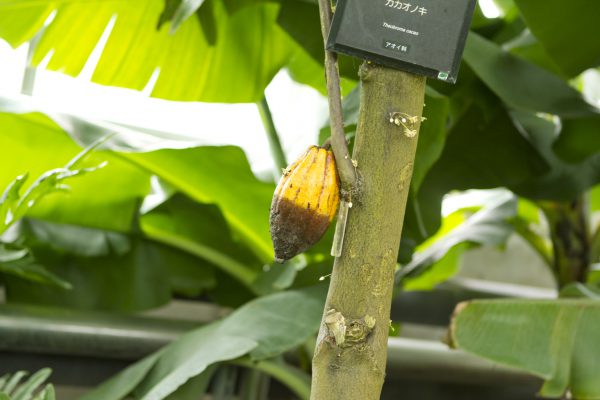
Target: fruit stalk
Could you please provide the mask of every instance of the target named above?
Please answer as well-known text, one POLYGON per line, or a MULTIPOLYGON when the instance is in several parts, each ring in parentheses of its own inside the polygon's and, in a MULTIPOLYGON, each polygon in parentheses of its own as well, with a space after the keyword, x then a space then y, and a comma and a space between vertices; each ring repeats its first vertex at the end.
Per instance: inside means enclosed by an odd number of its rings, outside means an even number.
MULTIPOLYGON (((325 50, 325 61, 324 61, 329 107, 331 134, 331 144, 335 157, 340 178, 343 198, 350 201, 349 197, 353 194, 357 194, 358 188, 358 180, 356 171, 349 154, 343 123, 339 72, 336 53, 325 50)), ((323 39, 326 46, 332 18, 332 13, 330 0, 319 0, 320 19, 323 39)))

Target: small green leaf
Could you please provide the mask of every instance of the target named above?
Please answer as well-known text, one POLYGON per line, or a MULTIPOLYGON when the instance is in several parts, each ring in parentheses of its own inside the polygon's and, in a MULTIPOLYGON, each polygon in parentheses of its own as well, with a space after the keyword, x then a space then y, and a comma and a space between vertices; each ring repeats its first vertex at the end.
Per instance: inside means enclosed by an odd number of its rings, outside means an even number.
POLYGON ((4 389, 4 388, 10 377, 10 375, 8 374, 6 374, 1 377, 0 378, 0 391, 1 393, 4 389))
POLYGON ((0 199, 0 234, 2 234, 7 227, 14 221, 14 210, 15 210, 20 198, 20 191, 28 178, 28 174, 25 174, 18 177, 8 185, 0 199))
POLYGON ((2 389, 2 391, 9 395, 12 395, 13 391, 19 384, 23 378, 27 375, 27 371, 19 371, 11 375, 8 381, 4 386, 2 389))
POLYGON ((42 399, 40 400, 56 400, 55 393, 55 391, 53 385, 50 384, 46 386, 42 394, 42 399))
MULTIPOLYGON (((43 174, 35 181, 30 186, 20 199, 14 212, 13 219, 17 220, 21 218, 35 205, 44 197, 54 192, 61 191, 68 191, 71 189, 63 183, 65 180, 92 172, 104 167, 107 164, 104 162, 94 167, 77 169, 59 168, 48 171, 43 174)), ((80 155, 77 155, 70 163, 79 160, 80 155)))
POLYGON ((49 368, 45 368, 40 370, 35 373, 24 383, 17 388, 14 392, 12 400, 29 400, 34 392, 40 388, 42 384, 46 381, 53 371, 49 368))

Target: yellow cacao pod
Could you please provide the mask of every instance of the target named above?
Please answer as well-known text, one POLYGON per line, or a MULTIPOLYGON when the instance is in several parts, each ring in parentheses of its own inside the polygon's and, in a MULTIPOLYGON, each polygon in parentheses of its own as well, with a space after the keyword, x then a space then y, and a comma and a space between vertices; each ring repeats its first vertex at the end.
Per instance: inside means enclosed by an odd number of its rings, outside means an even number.
POLYGON ((286 169, 275 191, 270 212, 270 230, 275 252, 275 261, 281 263, 308 249, 320 240, 328 228, 336 213, 339 201, 339 179, 332 150, 312 145, 302 156, 286 169))

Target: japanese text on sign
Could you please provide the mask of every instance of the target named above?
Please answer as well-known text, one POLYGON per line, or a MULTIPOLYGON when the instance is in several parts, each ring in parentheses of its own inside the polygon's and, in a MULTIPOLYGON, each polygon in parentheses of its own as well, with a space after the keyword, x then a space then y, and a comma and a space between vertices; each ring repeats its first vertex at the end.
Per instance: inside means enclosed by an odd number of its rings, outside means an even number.
POLYGON ((385 40, 384 39, 383 46, 384 48, 397 51, 400 52, 406 53, 408 50, 408 46, 385 40))
POLYGON ((410 3, 401 2, 398 0, 384 0, 387 7, 397 9, 406 12, 411 13, 415 13, 421 16, 427 15, 427 8, 417 5, 413 5, 410 3))

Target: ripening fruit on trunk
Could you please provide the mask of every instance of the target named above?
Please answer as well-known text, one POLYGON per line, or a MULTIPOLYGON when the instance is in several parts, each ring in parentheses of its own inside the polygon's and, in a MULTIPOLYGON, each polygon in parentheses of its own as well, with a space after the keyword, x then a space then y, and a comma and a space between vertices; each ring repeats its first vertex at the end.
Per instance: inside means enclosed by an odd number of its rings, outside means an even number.
POLYGON ((306 153, 286 169, 275 191, 271 206, 270 219, 270 230, 275 252, 275 261, 281 263, 310 248, 321 239, 334 217, 339 203, 339 179, 335 163, 335 159, 332 151, 318 146, 311 146, 306 153))

